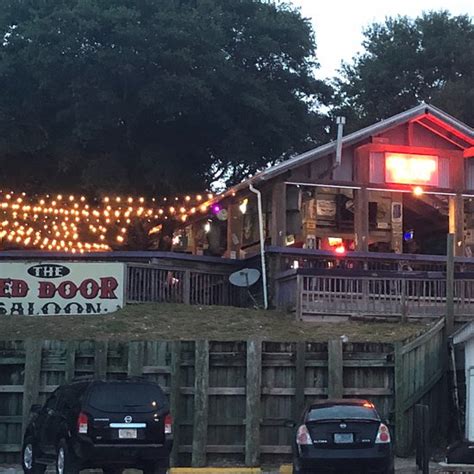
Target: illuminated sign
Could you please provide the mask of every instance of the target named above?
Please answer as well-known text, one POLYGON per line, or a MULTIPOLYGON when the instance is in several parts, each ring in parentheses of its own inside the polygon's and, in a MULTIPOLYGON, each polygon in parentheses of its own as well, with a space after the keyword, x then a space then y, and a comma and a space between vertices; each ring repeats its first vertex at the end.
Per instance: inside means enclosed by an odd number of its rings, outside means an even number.
POLYGON ((439 186, 438 177, 438 157, 429 155, 419 155, 395 153, 385 153, 385 178, 387 183, 412 184, 419 184, 435 186, 439 186))

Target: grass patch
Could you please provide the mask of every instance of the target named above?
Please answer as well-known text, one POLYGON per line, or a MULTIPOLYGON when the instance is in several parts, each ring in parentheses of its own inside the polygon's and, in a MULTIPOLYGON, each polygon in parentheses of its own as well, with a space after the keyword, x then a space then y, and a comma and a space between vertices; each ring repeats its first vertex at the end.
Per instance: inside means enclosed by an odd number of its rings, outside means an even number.
POLYGON ((394 323, 374 322, 308 323, 295 321, 294 315, 276 311, 268 311, 216 306, 189 306, 174 304, 144 304, 129 306, 115 313, 107 315, 73 316, 1 316, 0 340, 12 340, 29 338, 59 340, 98 339, 121 340, 191 340, 201 338, 213 340, 244 340, 255 335, 265 340, 282 341, 324 341, 344 335, 348 336, 351 342, 388 342, 405 340, 425 331, 430 325, 418 323, 394 323))

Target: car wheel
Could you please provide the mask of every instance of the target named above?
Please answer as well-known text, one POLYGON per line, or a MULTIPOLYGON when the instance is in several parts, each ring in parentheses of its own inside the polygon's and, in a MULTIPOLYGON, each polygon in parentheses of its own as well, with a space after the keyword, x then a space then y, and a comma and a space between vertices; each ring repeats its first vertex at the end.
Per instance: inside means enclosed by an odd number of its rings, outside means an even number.
POLYGON ((122 468, 118 468, 112 467, 114 468, 104 468, 102 469, 104 474, 122 474, 123 470, 122 468))
POLYGON ((36 463, 37 449, 34 442, 34 440, 32 437, 27 437, 24 442, 22 449, 22 467, 25 474, 43 474, 46 469, 46 465, 36 463))
POLYGON ((144 467, 143 472, 145 474, 166 474, 168 470, 169 469, 165 466, 158 464, 148 464, 148 465, 144 467))
POLYGON ((56 474, 77 474, 80 472, 79 465, 76 458, 69 448, 65 440, 63 438, 58 444, 56 460, 56 474))

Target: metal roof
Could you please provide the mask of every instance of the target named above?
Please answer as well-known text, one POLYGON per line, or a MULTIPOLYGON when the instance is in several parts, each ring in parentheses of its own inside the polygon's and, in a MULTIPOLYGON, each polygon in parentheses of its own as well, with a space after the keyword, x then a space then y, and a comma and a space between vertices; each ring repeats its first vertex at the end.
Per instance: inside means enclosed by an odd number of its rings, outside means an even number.
MULTIPOLYGON (((372 136, 417 118, 432 116, 444 122, 453 128, 469 142, 474 146, 474 129, 438 108, 430 104, 422 103, 421 104, 401 113, 352 133, 343 137, 342 142, 343 147, 350 146, 372 136)), ((336 149, 336 140, 316 148, 270 167, 262 171, 229 189, 215 199, 218 200, 228 196, 245 188, 252 184, 256 184, 273 178, 295 167, 301 166, 321 157, 334 153, 336 149)))

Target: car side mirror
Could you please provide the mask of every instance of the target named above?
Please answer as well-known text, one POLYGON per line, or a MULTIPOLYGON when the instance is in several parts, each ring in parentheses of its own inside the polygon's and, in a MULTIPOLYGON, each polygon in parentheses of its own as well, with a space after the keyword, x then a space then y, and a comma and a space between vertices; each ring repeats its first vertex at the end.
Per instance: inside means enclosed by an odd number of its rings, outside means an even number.
POLYGON ((291 420, 287 420, 284 422, 284 426, 288 428, 295 428, 297 424, 295 421, 291 420))
POLYGON ((43 407, 39 404, 33 404, 30 409, 31 414, 32 413, 39 414, 42 408, 43 407))

